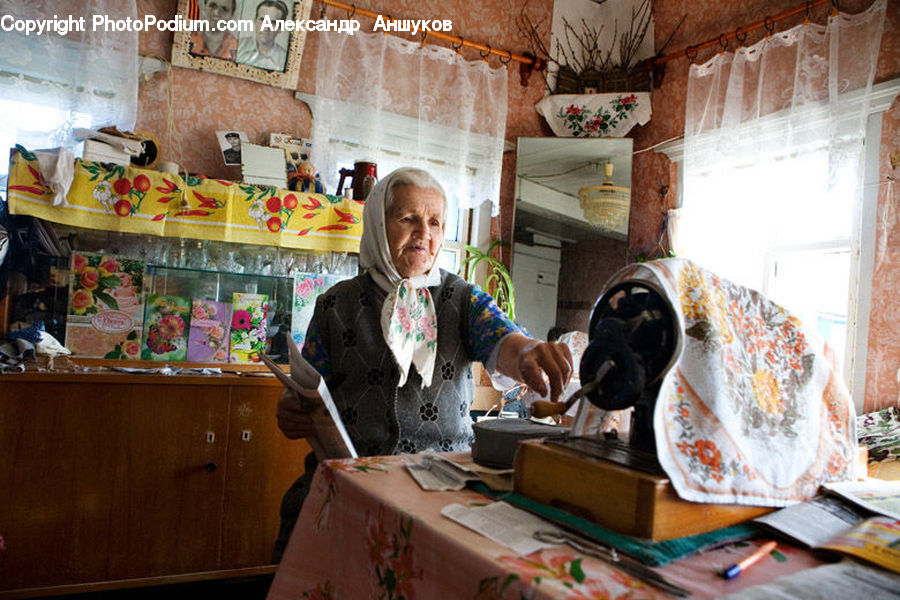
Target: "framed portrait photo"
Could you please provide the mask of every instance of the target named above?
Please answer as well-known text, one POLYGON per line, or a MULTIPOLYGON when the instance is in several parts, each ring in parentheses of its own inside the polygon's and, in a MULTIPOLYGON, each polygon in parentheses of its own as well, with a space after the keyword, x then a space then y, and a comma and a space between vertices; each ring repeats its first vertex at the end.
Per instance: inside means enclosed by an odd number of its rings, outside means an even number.
POLYGON ((250 80, 287 89, 296 89, 306 33, 302 30, 289 31, 283 24, 287 21, 306 20, 309 16, 312 0, 195 0, 200 20, 189 21, 192 0, 179 0, 177 13, 190 22, 192 31, 176 31, 172 53, 172 64, 250 80))
POLYGON ((241 145, 249 141, 246 133, 239 131, 217 131, 216 134, 225 165, 234 166, 238 166, 242 164, 242 156, 241 145))

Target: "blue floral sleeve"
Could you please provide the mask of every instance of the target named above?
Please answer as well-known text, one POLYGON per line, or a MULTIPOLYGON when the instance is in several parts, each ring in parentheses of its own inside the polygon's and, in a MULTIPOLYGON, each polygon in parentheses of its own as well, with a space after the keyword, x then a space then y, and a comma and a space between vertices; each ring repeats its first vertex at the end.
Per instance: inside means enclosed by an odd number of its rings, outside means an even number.
POLYGON ((469 338, 472 348, 474 360, 487 364, 498 342, 506 335, 510 333, 524 333, 499 307, 491 296, 476 286, 473 290, 469 300, 469 338))
POLYGON ((301 356, 310 363, 328 384, 330 377, 330 363, 326 347, 319 332, 317 321, 318 312, 318 305, 306 333, 306 338, 301 352, 301 356))

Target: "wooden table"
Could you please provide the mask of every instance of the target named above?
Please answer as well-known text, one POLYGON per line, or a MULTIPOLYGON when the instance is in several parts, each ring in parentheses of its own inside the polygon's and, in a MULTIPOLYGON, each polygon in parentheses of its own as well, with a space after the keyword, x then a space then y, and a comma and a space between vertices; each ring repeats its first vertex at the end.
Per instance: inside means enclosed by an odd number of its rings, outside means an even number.
MULTIPOLYGON (((402 457, 391 456, 327 461, 317 470, 312 487, 268 596, 269 600, 345 598, 511 598, 605 598, 665 598, 670 596, 598 560, 578 553, 565 545, 522 556, 440 515, 440 509, 449 504, 476 505, 494 501, 469 489, 451 492, 424 492, 405 470, 402 457)), ((791 573, 823 564, 808 553, 787 545, 779 545, 779 559, 768 557, 737 579, 726 581, 717 576, 717 569, 732 564, 753 549, 745 543, 739 546, 733 544, 660 567, 659 571, 675 583, 692 591, 692 598, 714 598, 791 573)))

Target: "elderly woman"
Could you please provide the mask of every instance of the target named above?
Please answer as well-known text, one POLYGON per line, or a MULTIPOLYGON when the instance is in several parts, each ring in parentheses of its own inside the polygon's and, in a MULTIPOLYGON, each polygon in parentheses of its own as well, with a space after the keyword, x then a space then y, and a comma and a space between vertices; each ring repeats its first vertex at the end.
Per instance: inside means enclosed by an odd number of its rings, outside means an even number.
MULTIPOLYGON (((302 354, 324 377, 349 434, 360 455, 466 450, 474 440, 469 412, 474 393, 470 362, 481 361, 486 368, 526 384, 537 392, 557 401, 572 372, 572 358, 566 345, 539 341, 524 335, 487 294, 461 278, 438 268, 437 261, 444 235, 446 200, 442 186, 426 171, 406 168, 392 172, 375 186, 366 201, 360 255, 361 276, 339 283, 318 299, 302 354)), ((294 397, 284 393, 278 405, 278 425, 289 439, 311 435, 311 423, 294 397)), ((282 508, 283 519, 296 518, 309 477, 289 490, 282 508)))

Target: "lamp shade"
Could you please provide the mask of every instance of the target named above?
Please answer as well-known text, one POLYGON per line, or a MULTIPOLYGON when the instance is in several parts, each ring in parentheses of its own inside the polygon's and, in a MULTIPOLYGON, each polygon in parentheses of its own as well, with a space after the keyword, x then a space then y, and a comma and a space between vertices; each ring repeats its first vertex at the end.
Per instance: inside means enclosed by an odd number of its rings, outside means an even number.
POLYGON ((604 173, 607 179, 600 185, 588 186, 579 189, 580 204, 586 218, 592 225, 605 229, 626 233, 630 208, 630 188, 615 186, 612 181, 613 167, 612 163, 604 163, 604 173))

